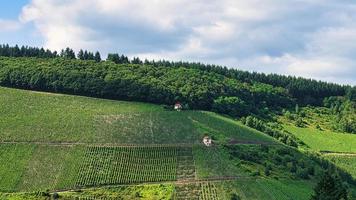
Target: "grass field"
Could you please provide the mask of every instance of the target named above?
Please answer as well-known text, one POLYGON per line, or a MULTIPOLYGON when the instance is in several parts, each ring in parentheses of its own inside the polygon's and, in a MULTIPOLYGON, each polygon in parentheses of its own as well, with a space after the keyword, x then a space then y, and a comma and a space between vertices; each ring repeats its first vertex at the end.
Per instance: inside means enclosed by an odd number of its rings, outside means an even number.
POLYGON ((339 167, 352 175, 355 180, 356 180, 356 155, 329 155, 327 154, 323 156, 328 159, 334 163, 339 167))
POLYGON ((349 134, 337 133, 329 131, 322 131, 312 128, 301 128, 293 126, 285 126, 285 129, 292 133, 301 140, 309 147, 314 150, 319 151, 323 151, 346 152, 356 152, 356 134, 349 134))
POLYGON ((106 143, 133 144, 166 144, 189 143, 199 143, 202 137, 206 134, 214 136, 218 141, 225 142, 231 139, 240 140, 246 140, 263 141, 272 142, 271 138, 227 118, 206 112, 192 111, 177 112, 164 110, 161 106, 150 104, 107 100, 67 95, 19 90, 0 87, 0 132, 0 141, 50 142, 106 143))

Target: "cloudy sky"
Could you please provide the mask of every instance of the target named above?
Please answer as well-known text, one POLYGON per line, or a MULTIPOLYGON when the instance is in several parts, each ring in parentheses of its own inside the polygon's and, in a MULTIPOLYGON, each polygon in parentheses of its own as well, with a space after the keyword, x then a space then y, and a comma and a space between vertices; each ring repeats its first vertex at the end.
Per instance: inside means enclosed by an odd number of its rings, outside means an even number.
POLYGON ((210 0, 31 0, 0 0, 0 43, 41 46, 54 50, 58 50, 68 46, 76 50, 80 49, 99 50, 104 55, 109 52, 117 52, 132 56, 139 56, 143 58, 194 61, 222 65, 252 71, 287 74, 312 78, 339 83, 356 85, 356 1, 352 0, 210 0))

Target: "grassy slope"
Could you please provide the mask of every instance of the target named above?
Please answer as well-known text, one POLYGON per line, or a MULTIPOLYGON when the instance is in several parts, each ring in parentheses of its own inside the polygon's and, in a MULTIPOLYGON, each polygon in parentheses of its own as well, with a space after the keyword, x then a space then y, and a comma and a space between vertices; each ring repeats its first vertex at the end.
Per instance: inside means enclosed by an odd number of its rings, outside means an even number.
POLYGON ((348 172, 356 179, 356 155, 334 155, 330 154, 330 155, 327 154, 323 156, 333 162, 338 166, 344 170, 348 172))
POLYGON ((312 193, 313 184, 309 182, 305 181, 280 180, 266 179, 251 179, 249 180, 239 180, 220 184, 220 189, 224 191, 231 191, 229 192, 223 192, 224 195, 220 198, 225 199, 229 199, 229 194, 234 193, 239 195, 242 200, 272 200, 276 199, 281 200, 296 200, 294 199, 303 200, 309 200, 312 193))
MULTIPOLYGON (((156 144, 199 143, 202 136, 206 134, 211 135, 218 143, 225 143, 231 140, 244 141, 274 142, 273 139, 228 118, 208 112, 191 111, 179 112, 165 111, 159 106, 150 104, 105 100, 92 98, 9 89, 0 87, 0 106, 4 109, 0 109, 0 139, 5 141, 70 142, 81 142, 91 144, 107 143, 126 144, 156 144)), ((6 181, 0 183, 0 191, 7 191, 11 190, 26 191, 53 189, 72 187, 78 180, 77 174, 80 168, 85 151, 83 145, 68 146, 26 145, 27 144, 9 145, 0 144, 0 151, 7 152, 0 154, 0 177, 7 177, 6 181)), ((194 149, 198 177, 205 177, 224 176, 245 174, 243 170, 230 161, 226 152, 218 151, 207 153, 198 149, 194 149), (216 159, 220 160, 218 165, 208 164, 216 159)), ((255 199, 264 199, 270 189, 263 189, 267 184, 261 182, 258 186, 241 181, 241 186, 235 185, 249 196, 249 190, 255 186, 260 193, 265 195, 255 197, 255 199)), ((276 189, 280 199, 289 199, 281 197, 279 193, 283 193, 288 196, 291 191, 290 187, 282 187, 283 182, 273 181, 271 188, 284 188, 276 189)), ((300 190, 308 191, 312 188, 306 184, 300 190)), ((132 193, 127 193, 130 197, 136 189, 128 189, 132 193)), ((257 170, 263 171, 261 167, 257 166, 257 170)), ((227 189, 224 193, 228 193, 227 189)))
POLYGON ((319 151, 325 151, 346 152, 356 152, 356 134, 349 134, 337 133, 329 131, 322 131, 312 128, 301 128, 293 126, 287 125, 289 126, 285 126, 286 130, 287 130, 295 135, 305 143, 309 147, 314 150, 319 151))
POLYGON ((257 140, 270 142, 272 139, 256 131, 222 117, 203 112, 191 111, 181 112, 165 111, 162 107, 150 104, 130 102, 105 100, 92 98, 17 90, 0 87, 0 119, 0 140, 7 141, 29 141, 52 142, 72 142, 95 143, 146 144, 165 144, 188 143, 199 143, 203 135, 207 133, 215 135, 218 140, 225 141, 231 138, 238 140, 257 140))
MULTIPOLYGON (((2 141, 33 142, 78 142, 90 144, 106 143, 125 144, 156 144, 199 143, 203 135, 208 134, 216 138, 217 142, 226 142, 232 139, 242 141, 248 141, 275 142, 271 138, 227 118, 209 112, 189 111, 182 112, 166 111, 159 106, 141 103, 105 100, 92 98, 19 90, 0 87, 0 104, 2 108, 0 112, 0 137, 2 141)), ((0 144, 0 149, 7 153, 0 154, 1 166, 0 174, 7 180, 0 183, 0 190, 5 191, 11 190, 22 191, 28 191, 67 188, 72 187, 77 184, 78 179, 77 174, 83 160, 85 145, 67 146, 62 146, 22 144, 15 145, 5 144, 0 144)))

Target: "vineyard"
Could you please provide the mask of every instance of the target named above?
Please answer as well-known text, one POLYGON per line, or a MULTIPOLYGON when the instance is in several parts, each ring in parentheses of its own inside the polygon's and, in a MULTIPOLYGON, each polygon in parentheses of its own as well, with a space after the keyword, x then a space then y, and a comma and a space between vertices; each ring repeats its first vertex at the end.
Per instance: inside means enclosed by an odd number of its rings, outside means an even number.
POLYGON ((181 148, 180 147, 178 154, 178 158, 177 163, 178 161, 177 170, 177 180, 180 181, 189 180, 193 180, 196 178, 195 175, 195 168, 193 155, 192 148, 190 147, 183 148, 185 147, 181 148))
POLYGON ((88 147, 85 157, 80 169, 77 185, 82 186, 91 186, 115 184, 148 182, 171 181, 176 180, 177 172, 177 166, 178 148, 174 147, 88 147))
POLYGON ((212 183, 206 182, 208 183, 201 183, 201 192, 199 200, 219 200, 218 194, 216 186, 212 183))
POLYGON ((210 182, 195 182, 197 183, 192 182, 192 183, 177 184, 175 187, 174 200, 219 200, 217 189, 214 183, 210 182))

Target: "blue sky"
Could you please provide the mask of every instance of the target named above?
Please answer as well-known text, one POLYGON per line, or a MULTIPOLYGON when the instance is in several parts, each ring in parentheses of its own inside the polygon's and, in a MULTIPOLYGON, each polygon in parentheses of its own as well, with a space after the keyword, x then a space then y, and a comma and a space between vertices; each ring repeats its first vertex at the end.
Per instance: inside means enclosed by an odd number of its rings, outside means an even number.
POLYGON ((149 59, 161 59, 195 61, 224 65, 245 70, 293 75, 346 84, 356 85, 356 2, 347 0, 228 0, 104 0, 20 0, 10 1, 0 0, 0 43, 6 43, 23 45, 40 46, 56 50, 69 46, 77 50, 81 49, 98 50, 105 54, 109 52, 117 52, 149 59))

